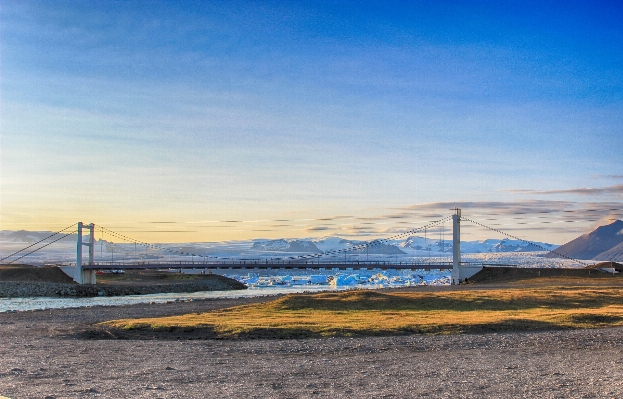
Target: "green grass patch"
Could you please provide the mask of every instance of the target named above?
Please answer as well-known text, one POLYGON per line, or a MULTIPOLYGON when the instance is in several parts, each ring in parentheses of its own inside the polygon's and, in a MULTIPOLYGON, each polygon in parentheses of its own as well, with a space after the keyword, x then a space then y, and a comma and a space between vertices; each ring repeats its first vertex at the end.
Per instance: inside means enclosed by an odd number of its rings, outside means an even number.
POLYGON ((522 331, 569 328, 591 328, 623 325, 623 287, 550 287, 531 289, 460 290, 432 292, 382 292, 366 290, 315 294, 292 294, 267 303, 247 305, 204 313, 158 318, 112 320, 102 324, 116 329, 164 332, 192 332, 194 336, 203 336, 207 338, 292 338, 420 334, 446 334, 475 332, 522 331))

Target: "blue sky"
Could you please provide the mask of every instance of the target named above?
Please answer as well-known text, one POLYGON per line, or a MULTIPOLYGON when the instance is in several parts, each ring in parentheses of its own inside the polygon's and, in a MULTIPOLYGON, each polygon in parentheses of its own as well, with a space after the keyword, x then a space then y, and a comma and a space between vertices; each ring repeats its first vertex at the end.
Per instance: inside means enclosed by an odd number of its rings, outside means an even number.
POLYGON ((387 235, 446 213, 448 203, 473 209, 472 214, 511 212, 535 205, 529 212, 554 211, 562 222, 565 210, 574 210, 575 222, 564 227, 504 225, 525 238, 559 243, 618 216, 623 190, 623 7, 615 2, 302 2, 8 1, 1 6, 2 104, 0 228, 55 229, 80 220, 117 228, 148 241, 197 241, 263 237, 295 237, 339 234, 387 235))

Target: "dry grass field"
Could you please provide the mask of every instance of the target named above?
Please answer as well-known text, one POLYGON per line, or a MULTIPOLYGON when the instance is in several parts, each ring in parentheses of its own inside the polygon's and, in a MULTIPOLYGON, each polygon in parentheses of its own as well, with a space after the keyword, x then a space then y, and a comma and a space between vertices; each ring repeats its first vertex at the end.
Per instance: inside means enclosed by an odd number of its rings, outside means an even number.
POLYGON ((195 337, 212 338, 289 338, 423 334, 452 334, 457 333, 543 330, 571 328, 592 328, 623 325, 623 286, 594 286, 555 286, 523 288, 505 287, 494 289, 472 287, 465 289, 430 292, 407 291, 387 292, 363 290, 329 293, 288 295, 270 302, 240 306, 205 313, 156 318, 112 320, 101 326, 127 331, 192 332, 195 337))

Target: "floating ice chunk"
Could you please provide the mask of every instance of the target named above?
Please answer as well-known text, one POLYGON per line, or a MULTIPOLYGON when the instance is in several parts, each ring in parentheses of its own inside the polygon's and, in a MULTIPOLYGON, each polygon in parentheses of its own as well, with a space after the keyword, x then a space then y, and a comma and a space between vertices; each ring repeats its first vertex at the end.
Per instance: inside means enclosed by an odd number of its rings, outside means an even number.
POLYGON ((323 275, 310 275, 309 278, 311 284, 326 284, 327 282, 327 276, 323 275))
POLYGON ((354 275, 336 275, 330 282, 331 286, 354 286, 359 284, 359 280, 358 276, 354 275))

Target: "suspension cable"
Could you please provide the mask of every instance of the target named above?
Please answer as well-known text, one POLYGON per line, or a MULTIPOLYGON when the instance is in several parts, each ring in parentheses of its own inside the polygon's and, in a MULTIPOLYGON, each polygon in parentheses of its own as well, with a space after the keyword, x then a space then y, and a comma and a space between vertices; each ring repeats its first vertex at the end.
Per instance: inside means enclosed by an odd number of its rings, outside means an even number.
POLYGON ((138 244, 155 249, 186 256, 194 256, 203 257, 204 259, 209 258, 204 255, 183 252, 171 249, 161 246, 140 241, 129 237, 111 230, 99 225, 96 226, 102 230, 100 231, 105 232, 117 238, 133 243, 138 244))
POLYGON ((27 256, 44 248, 50 245, 67 237, 73 234, 74 233, 68 233, 59 238, 44 245, 39 248, 36 249, 9 262, 7 263, 10 264, 27 256))
POLYGON ((409 235, 417 233, 443 223, 450 220, 452 217, 451 215, 442 219, 431 222, 427 225, 398 234, 384 239, 376 239, 372 241, 360 244, 347 248, 328 251, 318 254, 312 254, 280 258, 281 259, 290 259, 294 260, 298 259, 317 258, 330 255, 334 255, 342 253, 346 253, 350 251, 361 250, 378 245, 385 244, 390 241, 409 235))
MULTIPOLYGON (((379 239, 342 249, 331 250, 320 254, 311 254, 287 257, 277 258, 282 260, 289 259, 293 260, 315 258, 344 253, 355 250, 362 250, 374 246, 387 243, 389 241, 397 239, 408 235, 413 234, 445 222, 451 219, 451 215, 444 218, 430 223, 425 226, 405 232, 383 239, 379 239)), ((156 245, 143 242, 113 231, 102 226, 98 225, 102 232, 104 231, 113 236, 130 242, 137 243, 144 246, 173 253, 187 256, 192 255, 205 258, 203 259, 209 258, 204 255, 200 255, 191 253, 183 252, 156 245)))
POLYGON ((501 234, 530 245, 532 245, 545 251, 547 251, 564 258, 581 264, 587 267, 592 266, 587 263, 577 259, 569 257, 554 250, 548 249, 540 245, 512 235, 502 231, 485 225, 476 221, 463 217, 461 217, 461 221, 462 220, 468 221, 477 225, 499 233, 501 234))
MULTIPOLYGON (((44 241, 73 227, 78 223, 75 223, 55 233, 43 239, 39 240, 39 241, 28 246, 1 259, 0 258, 0 262, 1 262, 30 248, 39 244, 44 241)), ((28 255, 25 255, 17 259, 20 259, 28 255)), ((37 250, 34 251, 29 253, 31 253, 38 251, 37 250)), ((68 236, 66 234, 63 238, 68 236)), ((58 241, 57 239, 56 241, 52 241, 54 242, 58 241)))

